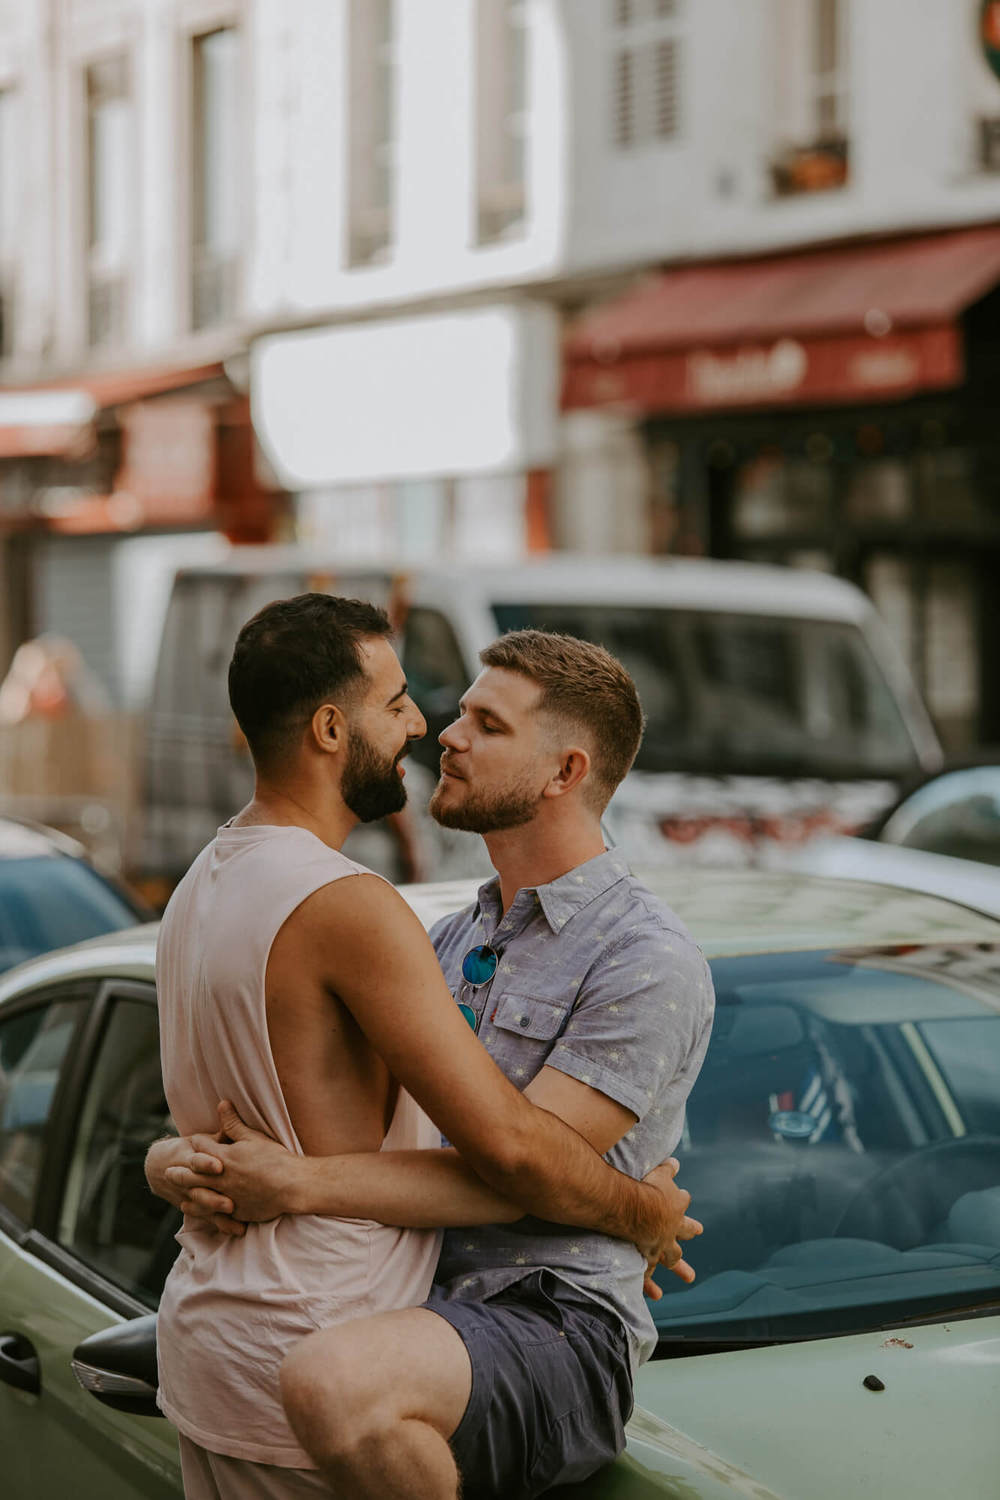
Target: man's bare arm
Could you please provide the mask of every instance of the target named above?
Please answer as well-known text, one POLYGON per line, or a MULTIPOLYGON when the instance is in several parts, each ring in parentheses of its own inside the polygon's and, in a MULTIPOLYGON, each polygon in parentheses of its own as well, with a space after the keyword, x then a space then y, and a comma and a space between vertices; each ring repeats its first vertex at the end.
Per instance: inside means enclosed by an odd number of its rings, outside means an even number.
MULTIPOLYGON (((521 1209, 498 1195, 473 1174, 453 1150, 365 1153, 323 1158, 297 1157, 266 1136, 247 1127, 228 1102, 220 1105, 221 1132, 228 1140, 205 1136, 158 1141, 150 1149, 145 1162, 150 1189, 189 1215, 211 1223, 223 1233, 241 1234, 245 1221, 256 1222, 292 1213, 370 1218, 383 1223, 415 1228, 456 1227, 513 1221, 523 1215, 521 1209)), ((673 1158, 650 1175, 664 1196, 675 1204, 678 1240, 689 1240, 701 1231, 701 1224, 683 1214, 690 1196, 672 1183, 678 1164, 673 1158)), ((683 1259, 670 1267, 685 1281, 693 1280, 692 1268, 683 1259)), ((646 1291, 657 1297, 660 1290, 649 1284, 646 1291)))
POLYGON ((555 1115, 530 1103, 504 1076, 472 1034, 451 996, 423 927, 396 891, 375 876, 361 875, 328 885, 303 904, 303 938, 320 963, 330 988, 347 1007, 391 1072, 431 1117, 473 1170, 502 1196, 539 1217, 605 1233, 635 1243, 651 1261, 667 1255, 678 1261, 676 1200, 669 1202, 657 1188, 617 1172, 578 1134, 555 1115))
POLYGON ((307 1213, 337 1217, 360 1217, 399 1227, 443 1228, 515 1221, 524 1211, 489 1188, 452 1149, 363 1153, 317 1158, 295 1156, 270 1138, 246 1126, 228 1103, 220 1106, 220 1120, 227 1142, 221 1144, 212 1137, 170 1138, 153 1143, 146 1157, 146 1177, 152 1191, 195 1217, 237 1216, 241 1221, 260 1222, 288 1213, 307 1213))

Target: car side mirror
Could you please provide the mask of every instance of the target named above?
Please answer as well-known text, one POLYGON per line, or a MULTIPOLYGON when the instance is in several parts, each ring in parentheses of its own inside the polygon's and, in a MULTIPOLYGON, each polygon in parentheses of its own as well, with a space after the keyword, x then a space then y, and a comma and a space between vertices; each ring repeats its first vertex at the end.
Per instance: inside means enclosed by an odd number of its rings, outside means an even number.
POLYGON ((73 1352, 71 1367, 80 1385, 106 1405, 133 1415, 158 1417, 162 1415, 156 1404, 158 1382, 156 1344, 156 1315, 150 1314, 100 1331, 83 1340, 73 1352))

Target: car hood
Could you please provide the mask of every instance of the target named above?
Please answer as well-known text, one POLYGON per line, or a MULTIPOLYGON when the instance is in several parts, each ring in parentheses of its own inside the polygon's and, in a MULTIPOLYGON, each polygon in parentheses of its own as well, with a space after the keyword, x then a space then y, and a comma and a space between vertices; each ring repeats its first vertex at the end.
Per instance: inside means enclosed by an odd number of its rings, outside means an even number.
POLYGON ((994 1494, 1000 1459, 1000 1316, 989 1316, 920 1328, 662 1361, 647 1366, 639 1375, 626 1457, 579 1492, 591 1500, 647 1500, 668 1496, 678 1500, 840 1500, 849 1495, 879 1496, 879 1500, 927 1495, 984 1496, 994 1494), (883 1382, 881 1391, 864 1387, 869 1375, 883 1382))

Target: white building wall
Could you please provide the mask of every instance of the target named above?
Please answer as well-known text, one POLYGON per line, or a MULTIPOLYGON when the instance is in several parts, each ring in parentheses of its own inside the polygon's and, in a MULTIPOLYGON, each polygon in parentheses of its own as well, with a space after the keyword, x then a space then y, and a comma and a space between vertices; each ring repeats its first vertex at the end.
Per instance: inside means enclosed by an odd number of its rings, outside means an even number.
POLYGON ((528 0, 530 74, 529 85, 528 214, 524 234, 503 244, 477 246, 474 231, 474 6, 471 0, 434 0, 433 4, 398 3, 398 145, 394 237, 384 264, 349 268, 346 254, 347 0, 298 0, 293 12, 286 0, 253 0, 255 46, 256 163, 256 256, 252 286, 252 309, 264 321, 320 313, 343 317, 426 299, 481 293, 492 288, 530 284, 559 274, 565 263, 569 115, 566 40, 559 0, 528 0))
POLYGON ((680 0, 681 128, 677 140, 621 151, 612 141, 613 0, 525 0, 529 37, 527 211, 524 232, 501 244, 477 245, 475 238, 475 0, 403 0, 398 6, 398 163, 394 241, 384 265, 352 268, 346 264, 347 0, 5 0, 0 6, 0 84, 18 84, 25 127, 19 219, 23 221, 18 289, 18 351, 22 362, 71 366, 85 358, 81 245, 85 205, 82 71, 88 60, 124 47, 131 59, 135 106, 135 249, 131 349, 146 352, 187 345, 188 137, 186 50, 193 32, 238 20, 244 28, 247 87, 244 172, 248 197, 246 307, 256 323, 375 314, 382 309, 552 283, 684 258, 764 250, 851 235, 972 222, 1000 215, 1000 175, 976 168, 973 120, 978 110, 1000 114, 1000 87, 977 52, 975 0, 849 0, 850 182, 843 190, 775 199, 766 166, 773 141, 777 0, 680 0))
POLYGON ((779 199, 772 194, 766 165, 773 141, 777 27, 773 0, 686 0, 682 74, 682 126, 679 140, 621 151, 612 144, 610 94, 614 40, 610 0, 565 0, 563 10, 573 67, 572 220, 566 243, 566 269, 573 271, 787 247, 838 237, 977 222, 1000 215, 1000 174, 981 171, 975 161, 974 115, 979 111, 1000 115, 1000 86, 978 51, 976 0, 848 0, 851 180, 844 189, 779 199))
MULTIPOLYGON (((0 87, 17 89, 19 148, 23 169, 16 205, 20 229, 16 283, 16 343, 3 373, 6 381, 35 381, 104 365, 124 366, 154 360, 199 363, 233 347, 240 337, 232 326, 191 333, 189 312, 190 46, 192 35, 224 25, 243 24, 247 61, 245 192, 248 203, 254 190, 249 125, 253 100, 249 90, 250 6, 247 0, 6 0, 0 7, 0 87), (92 62, 121 53, 127 57, 131 80, 130 293, 127 336, 113 348, 91 349, 87 344, 85 252, 87 147, 85 69, 92 62)), ((248 263, 253 257, 249 232, 246 241, 248 263)))

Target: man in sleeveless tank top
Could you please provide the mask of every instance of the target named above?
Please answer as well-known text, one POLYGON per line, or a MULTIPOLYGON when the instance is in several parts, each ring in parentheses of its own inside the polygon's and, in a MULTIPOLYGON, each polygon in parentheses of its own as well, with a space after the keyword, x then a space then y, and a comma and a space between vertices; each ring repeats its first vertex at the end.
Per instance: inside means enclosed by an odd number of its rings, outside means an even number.
MULTIPOLYGON (((201 1137, 215 1128, 215 1102, 223 1096, 284 1161, 303 1167, 302 1196, 281 1217, 243 1226, 218 1215, 210 1225, 195 1198, 178 1237, 182 1248, 164 1290, 158 1329, 161 1406, 179 1429, 188 1498, 312 1494, 455 1496, 460 1477, 450 1440, 464 1419, 476 1439, 475 1392, 484 1351, 517 1342, 516 1327, 474 1329, 429 1297, 443 1226, 534 1224, 578 1226, 635 1252, 639 1266, 679 1261, 679 1240, 698 1232, 669 1168, 616 1171, 601 1158, 637 1117, 565 1072, 568 1095, 513 1087, 457 1008, 421 926, 394 889, 338 852, 349 828, 403 806, 403 756, 425 725, 406 688, 383 613, 366 604, 312 593, 266 607, 240 631, 230 668, 230 702, 255 759, 255 797, 199 856, 167 905, 156 956, 164 1082, 171 1113, 181 1135, 201 1137), (361 1436, 363 1453, 329 1422, 327 1380, 304 1402, 315 1359, 337 1387, 338 1365, 321 1342, 335 1324, 344 1326, 343 1350, 358 1379, 353 1330, 368 1327, 369 1368, 362 1384, 386 1397, 394 1387, 387 1334, 419 1370, 401 1411, 390 1402, 361 1436), (438 1150, 442 1131, 456 1150, 438 1150)), ((577 1352, 561 1378, 600 1380, 602 1349, 627 1407, 627 1344, 612 1305, 564 1291, 542 1286, 522 1316, 542 1319, 549 1335, 592 1350, 589 1368, 577 1352)), ((545 748, 508 827, 531 820, 532 801, 578 799, 592 762, 587 748, 565 750, 546 732, 545 748)), ((554 821, 549 861, 572 870, 584 845, 554 821)))

